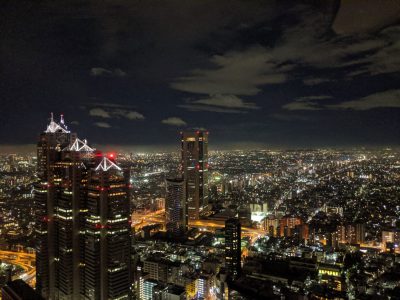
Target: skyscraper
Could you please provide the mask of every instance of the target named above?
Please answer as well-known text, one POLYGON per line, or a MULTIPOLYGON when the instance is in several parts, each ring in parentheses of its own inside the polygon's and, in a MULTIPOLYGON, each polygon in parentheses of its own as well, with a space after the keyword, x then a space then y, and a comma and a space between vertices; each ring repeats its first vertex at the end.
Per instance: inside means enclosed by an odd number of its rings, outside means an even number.
POLYGON ((225 221, 225 267, 228 274, 232 279, 236 279, 241 273, 241 226, 240 222, 238 218, 231 218, 225 221))
POLYGON ((42 133, 38 145, 38 174, 39 180, 35 187, 36 238, 37 265, 36 278, 38 291, 45 299, 128 299, 130 286, 130 219, 128 179, 117 165, 88 146, 86 140, 82 141, 68 131, 63 119, 57 124, 52 117, 46 131, 42 133))
POLYGON ((36 287, 39 292, 45 298, 54 298, 56 277, 55 268, 56 235, 54 222, 56 190, 55 183, 59 183, 55 180, 54 171, 54 165, 61 160, 61 151, 70 144, 75 137, 67 128, 62 117, 59 123, 55 122, 52 114, 50 122, 45 131, 41 134, 37 147, 37 162, 38 160, 37 170, 38 182, 34 185, 35 193, 34 204, 35 212, 36 255, 36 287))
POLYGON ((188 219, 186 201, 186 186, 185 182, 183 178, 173 178, 169 179, 166 179, 166 197, 165 202, 166 224, 167 232, 171 235, 177 237, 182 236, 187 229, 187 223, 188 219))
POLYGON ((181 163, 183 176, 186 182, 187 190, 188 213, 189 219, 199 219, 200 213, 208 207, 208 131, 196 130, 198 131, 184 131, 181 135, 181 163))
POLYGON ((87 299, 129 299, 131 279, 130 258, 130 250, 131 246, 130 235, 130 215, 128 185, 129 182, 128 173, 124 174, 121 169, 110 158, 104 157, 95 169, 91 170, 88 178, 87 199, 86 209, 87 215, 84 228, 86 233, 85 237, 84 256, 84 277, 83 288, 84 294, 87 299))

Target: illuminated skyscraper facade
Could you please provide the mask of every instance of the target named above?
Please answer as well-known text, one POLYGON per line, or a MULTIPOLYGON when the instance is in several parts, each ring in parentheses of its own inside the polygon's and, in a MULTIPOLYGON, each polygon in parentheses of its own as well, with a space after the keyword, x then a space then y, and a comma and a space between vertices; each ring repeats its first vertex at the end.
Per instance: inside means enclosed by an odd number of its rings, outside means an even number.
POLYGON ((166 180, 166 197, 165 202, 166 224, 167 231, 170 236, 177 237, 182 236, 186 232, 187 228, 187 222, 188 218, 186 202, 186 186, 185 182, 183 178, 171 178, 166 180))
POLYGON ((130 263, 130 249, 131 245, 130 236, 130 215, 128 187, 129 180, 128 173, 124 174, 120 168, 112 161, 108 158, 104 157, 97 167, 89 173, 86 204, 87 216, 85 220, 84 272, 83 289, 86 299, 129 299, 131 278, 130 263))
POLYGON ((61 160, 62 150, 69 145, 76 136, 67 129, 62 118, 59 123, 55 122, 52 115, 49 126, 40 136, 37 148, 37 162, 38 160, 37 171, 38 181, 35 185, 35 195, 34 202, 36 227, 35 225, 36 241, 36 287, 43 297, 53 299, 55 294, 56 278, 56 245, 57 241, 56 226, 54 220, 56 207, 56 203, 58 179, 56 180, 54 165, 61 160))
POLYGON ((129 299, 130 283, 130 237, 129 180, 114 162, 100 154, 96 154, 95 150, 88 146, 86 141, 82 141, 68 131, 62 118, 59 124, 52 119, 45 132, 41 134, 38 146, 38 182, 35 186, 36 242, 37 263, 36 274, 37 291, 46 299, 129 299))
POLYGON ((208 207, 208 131, 197 130, 195 131, 184 131, 181 135, 181 161, 183 177, 186 181, 187 197, 188 215, 190 219, 199 219, 200 213, 208 207))
POLYGON ((236 279, 241 273, 241 226, 240 222, 238 218, 231 218, 225 221, 225 266, 227 273, 232 279, 236 279))

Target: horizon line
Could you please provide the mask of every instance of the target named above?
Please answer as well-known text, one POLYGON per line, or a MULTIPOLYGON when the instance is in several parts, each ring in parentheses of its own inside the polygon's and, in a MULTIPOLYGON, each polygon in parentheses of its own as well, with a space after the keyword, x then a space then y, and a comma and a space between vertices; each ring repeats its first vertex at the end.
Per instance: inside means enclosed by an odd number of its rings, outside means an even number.
MULTIPOLYGON (((317 146, 313 145, 307 146, 284 146, 270 145, 263 143, 240 142, 240 143, 209 144, 209 151, 228 151, 243 150, 247 151, 256 150, 277 151, 304 150, 362 150, 360 149, 369 150, 396 150, 400 149, 400 145, 339 145, 331 146, 333 145, 317 146)), ((101 151, 131 152, 135 150, 135 152, 153 152, 163 153, 177 151, 181 148, 179 144, 162 144, 146 145, 124 144, 110 144, 106 145, 93 143, 92 146, 101 151)), ((9 154, 13 152, 18 153, 31 153, 36 151, 36 144, 0 144, 0 154, 9 154)))

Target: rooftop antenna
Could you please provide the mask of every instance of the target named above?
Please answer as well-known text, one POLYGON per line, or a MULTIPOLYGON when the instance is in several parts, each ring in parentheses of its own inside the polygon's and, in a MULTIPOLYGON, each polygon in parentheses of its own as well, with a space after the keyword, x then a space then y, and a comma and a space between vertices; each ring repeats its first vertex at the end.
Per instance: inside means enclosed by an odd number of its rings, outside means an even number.
POLYGON ((51 112, 51 122, 55 121, 53 119, 53 112, 51 112))

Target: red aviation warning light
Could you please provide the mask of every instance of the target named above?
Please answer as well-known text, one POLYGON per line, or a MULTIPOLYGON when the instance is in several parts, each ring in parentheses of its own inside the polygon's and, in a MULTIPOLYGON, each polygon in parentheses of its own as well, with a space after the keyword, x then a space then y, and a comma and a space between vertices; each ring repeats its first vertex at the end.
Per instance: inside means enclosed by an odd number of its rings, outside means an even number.
POLYGON ((109 159, 115 159, 116 155, 114 152, 110 152, 112 153, 108 153, 107 156, 109 159))

